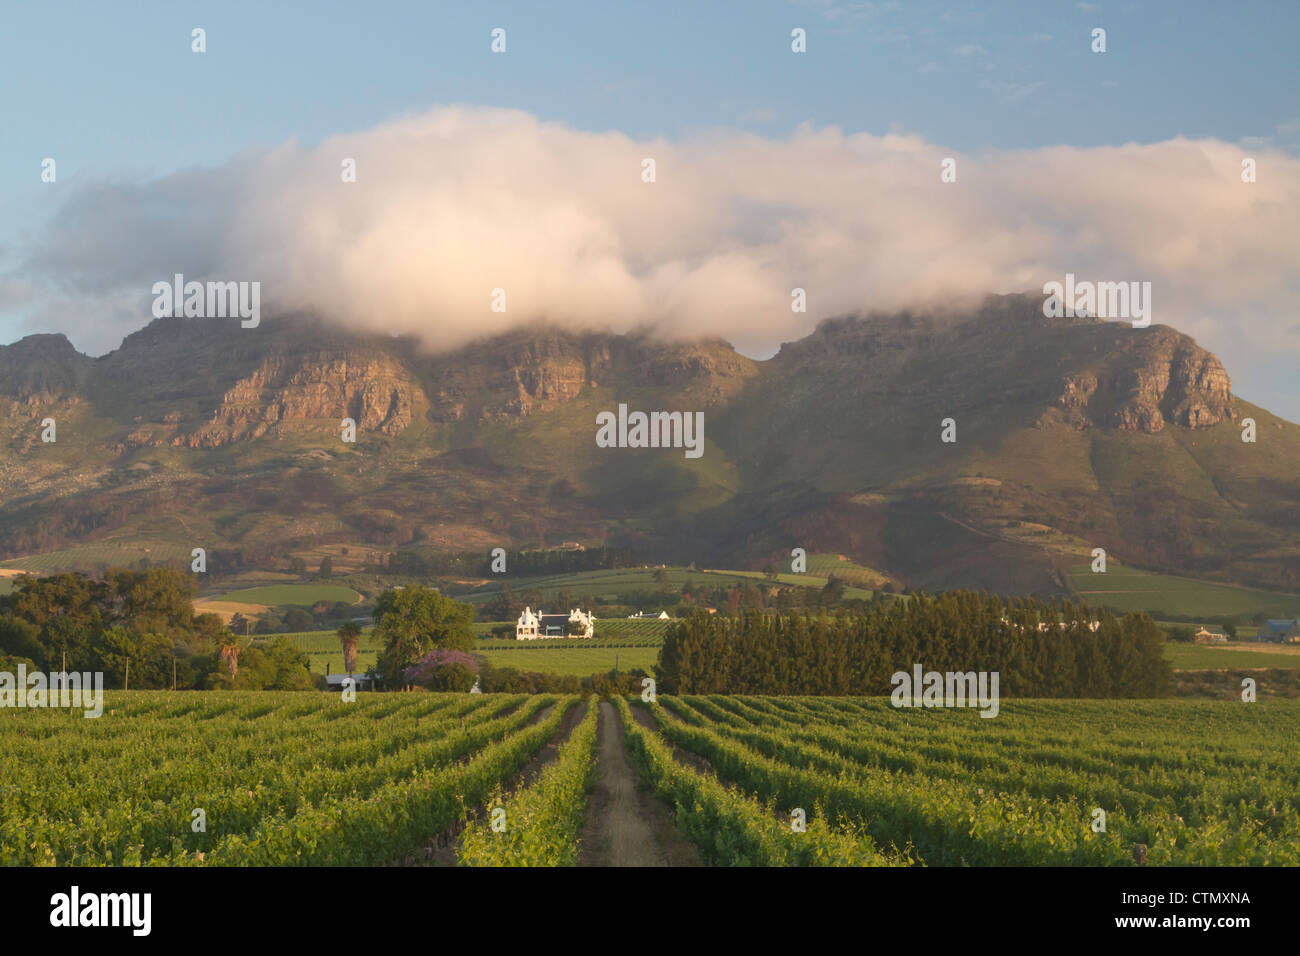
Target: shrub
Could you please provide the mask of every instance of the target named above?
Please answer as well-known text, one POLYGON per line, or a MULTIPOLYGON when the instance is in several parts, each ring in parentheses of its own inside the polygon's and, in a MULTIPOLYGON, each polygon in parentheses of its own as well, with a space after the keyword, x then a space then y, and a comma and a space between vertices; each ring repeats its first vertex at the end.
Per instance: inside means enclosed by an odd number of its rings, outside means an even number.
POLYGON ((463 651, 447 648, 438 648, 425 655, 414 665, 403 670, 403 679, 408 684, 413 684, 435 690, 468 691, 473 685, 479 673, 479 663, 474 657, 463 651))

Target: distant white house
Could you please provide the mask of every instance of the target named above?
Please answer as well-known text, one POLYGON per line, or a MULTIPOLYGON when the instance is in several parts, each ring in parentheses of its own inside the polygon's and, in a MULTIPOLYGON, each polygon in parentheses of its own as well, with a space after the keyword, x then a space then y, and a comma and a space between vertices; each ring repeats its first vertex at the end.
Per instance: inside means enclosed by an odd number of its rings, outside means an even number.
MULTIPOLYGON (((1085 623, 1090 632, 1096 633, 1100 627, 1100 621, 1092 620, 1093 621, 1083 622, 1076 621, 1070 622, 1058 622, 1058 629, 1065 630, 1073 624, 1085 623)), ((1051 629, 1051 624, 1048 622, 1038 622, 1036 629, 1039 633, 1048 633, 1051 629)), ((1001 617, 1001 623, 1005 626, 1012 626, 1011 621, 1005 617, 1001 617)), ((1017 630, 1023 631, 1023 626, 1019 625, 1015 625, 1017 630)))
POLYGON ((516 632, 516 640, 529 640, 543 638, 564 638, 570 636, 589 638, 594 636, 595 615, 575 608, 567 616, 563 614, 547 614, 540 611, 535 613, 527 606, 517 621, 516 632), (569 635, 568 628, 570 622, 576 622, 582 626, 583 632, 576 635, 569 635))
POLYGON ((666 620, 670 619, 668 615, 664 610, 657 613, 651 612, 640 612, 629 615, 627 619, 634 620, 646 620, 653 619, 666 620))

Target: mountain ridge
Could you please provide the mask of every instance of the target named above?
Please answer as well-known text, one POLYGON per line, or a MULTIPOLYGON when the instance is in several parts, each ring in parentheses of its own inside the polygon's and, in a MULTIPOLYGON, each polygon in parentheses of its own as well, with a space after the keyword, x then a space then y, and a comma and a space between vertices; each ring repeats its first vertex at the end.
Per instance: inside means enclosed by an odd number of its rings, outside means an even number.
POLYGON ((200 538, 207 547, 265 557, 312 541, 352 540, 378 546, 468 549, 576 540, 637 547, 656 557, 758 564, 795 546, 848 553, 913 585, 1060 590, 1060 562, 1094 541, 1137 564, 1251 584, 1300 585, 1300 429, 1236 397, 1219 359, 1173 328, 1043 317, 1039 297, 991 296, 975 309, 881 314, 827 320, 765 361, 747 359, 722 340, 670 341, 642 331, 624 334, 540 325, 476 341, 454 351, 428 355, 414 339, 348 331, 302 316, 265 320, 257 330, 203 319, 159 319, 98 359, 79 354, 61 335, 30 336, 0 350, 0 559, 120 535, 200 538), (647 410, 705 411, 706 455, 694 464, 648 450, 595 448, 595 414, 621 403, 647 410), (1255 416, 1261 443, 1241 443, 1239 422, 1255 416), (39 421, 58 420, 58 442, 41 443, 39 421), (358 423, 356 445, 339 440, 344 417, 358 423), (955 419, 956 443, 942 442, 941 421, 955 419), (1041 525, 1037 538, 1011 529, 1041 525))

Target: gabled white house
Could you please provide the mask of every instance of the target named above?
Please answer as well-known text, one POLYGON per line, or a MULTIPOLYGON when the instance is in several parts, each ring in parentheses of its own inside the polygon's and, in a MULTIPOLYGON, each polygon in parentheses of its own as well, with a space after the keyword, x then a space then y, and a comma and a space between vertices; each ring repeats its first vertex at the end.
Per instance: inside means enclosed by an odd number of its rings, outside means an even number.
POLYGON ((584 631, 574 637, 590 638, 594 636, 594 615, 579 609, 571 609, 569 615, 557 614, 533 613, 530 607, 526 607, 517 622, 516 635, 517 640, 528 640, 542 638, 568 638, 568 626, 571 621, 582 625, 584 631))

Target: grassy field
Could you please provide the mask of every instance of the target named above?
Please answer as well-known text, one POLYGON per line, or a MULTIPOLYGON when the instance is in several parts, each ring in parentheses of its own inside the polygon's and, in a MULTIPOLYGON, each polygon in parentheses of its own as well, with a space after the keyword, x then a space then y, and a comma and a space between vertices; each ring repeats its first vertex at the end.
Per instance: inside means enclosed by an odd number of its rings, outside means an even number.
POLYGON ((1165 656, 1176 670, 1222 669, 1239 668, 1300 668, 1300 646, 1291 648, 1280 645, 1268 645, 1233 643, 1218 645, 1183 644, 1169 642, 1165 646, 1165 656))
POLYGON ((615 648, 568 647, 554 648, 520 648, 475 651, 496 667, 510 667, 522 670, 583 677, 607 672, 617 667, 624 671, 639 669, 651 672, 660 649, 631 647, 615 648))
POLYGON ((1111 560, 1104 575, 1092 573, 1088 564, 1074 565, 1069 572, 1072 583, 1089 605, 1110 607, 1119 611, 1159 611, 1188 616, 1206 616, 1251 615, 1262 612, 1273 618, 1294 618, 1300 615, 1300 595, 1246 589, 1160 574, 1124 567, 1111 560))
MULTIPOLYGON (((828 578, 807 574, 779 573, 776 577, 777 582, 787 585, 809 587, 820 590, 827 584, 828 578)), ((844 598, 860 598, 868 601, 873 595, 873 591, 847 584, 844 590, 844 598)), ((767 576, 761 572, 737 571, 709 571, 708 574, 722 574, 739 576, 754 581, 760 581, 767 580, 767 576)))
MULTIPOLYGON (((545 602, 553 602, 561 591, 569 591, 576 599, 595 598, 605 603, 617 603, 619 593, 634 591, 680 593, 684 585, 690 584, 693 588, 706 589, 737 586, 763 579, 764 575, 758 571, 696 570, 679 566, 664 567, 665 582, 661 583, 654 579, 657 568, 634 568, 590 571, 556 575, 507 579, 516 598, 531 590, 536 590, 545 602)), ((461 598, 476 604, 486 602, 499 593, 503 582, 493 581, 474 590, 461 598)), ((783 574, 778 577, 783 583, 818 588, 825 585, 827 579, 810 574, 783 574)), ((849 587, 848 595, 870 597, 871 592, 858 588, 849 587)))
MULTIPOLYGON (((662 639, 661 634, 657 640, 641 636, 628 637, 622 640, 578 639, 519 642, 512 639, 480 639, 475 642, 474 653, 484 655, 493 666, 564 675, 585 676, 607 672, 617 666, 624 670, 638 668, 649 671, 656 659, 662 639)), ((261 635, 254 638, 254 645, 265 646, 283 636, 310 657, 312 673, 343 673, 343 654, 335 631, 319 631, 272 635, 261 635)), ((357 666, 363 672, 374 665, 380 647, 372 628, 366 628, 358 643, 357 666)), ((632 625, 663 624, 668 622, 624 622, 632 625)), ((491 624, 478 624, 483 629, 491 624)))
POLYGON ((205 599, 210 603, 229 603, 274 606, 292 606, 309 607, 321 601, 355 603, 359 602, 362 596, 350 588, 338 585, 311 583, 307 584, 282 584, 248 588, 205 599))

